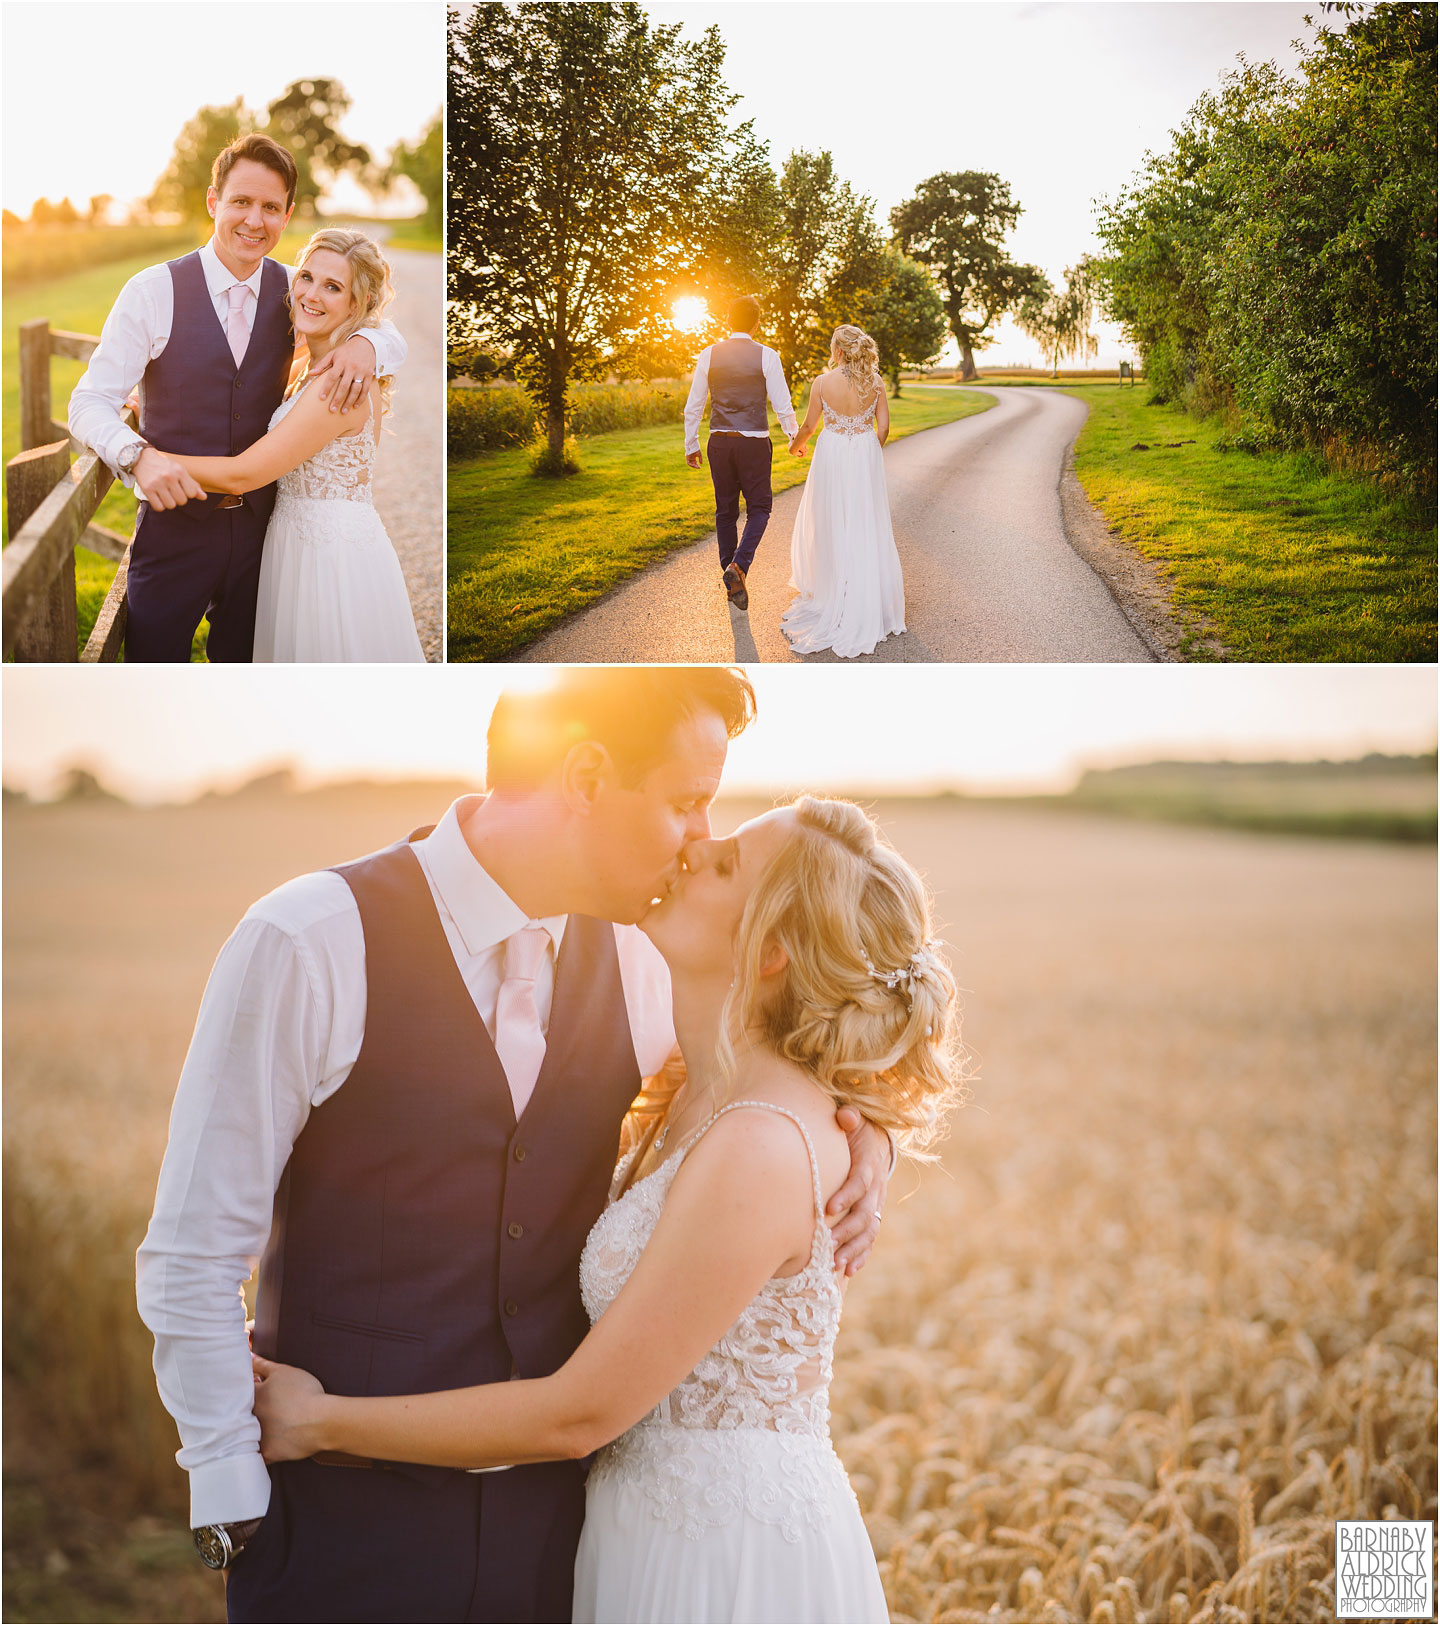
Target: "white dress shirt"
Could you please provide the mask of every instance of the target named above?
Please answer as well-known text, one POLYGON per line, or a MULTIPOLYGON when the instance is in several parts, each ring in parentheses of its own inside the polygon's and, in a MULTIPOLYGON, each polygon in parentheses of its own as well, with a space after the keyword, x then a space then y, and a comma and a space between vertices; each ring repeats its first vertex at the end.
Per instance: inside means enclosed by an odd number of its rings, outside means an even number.
MULTIPOLYGON (((136 1260, 139 1313, 156 1338, 155 1367, 160 1394, 179 1427, 182 1446, 177 1459, 190 1475, 191 1526, 258 1518, 268 1507, 270 1485, 252 1412, 253 1386, 240 1289, 257 1264, 269 1234, 277 1185, 310 1112, 342 1087, 361 1050, 366 1006, 364 935, 354 895, 342 877, 327 870, 291 880, 254 904, 221 950, 207 984, 176 1094, 152 1220, 136 1260)), ((429 836, 414 845, 458 969, 492 1038, 507 937, 528 920, 474 858, 462 830, 484 799, 475 795, 455 802, 429 836)), ((614 927, 626 1011, 641 1077, 657 1072, 675 1045, 668 968, 638 927, 614 927)), ((555 983, 552 956, 534 990, 543 1025, 547 1026, 555 983)), ((543 920, 558 952, 567 917, 543 920)))
MULTIPOLYGON (((68 425, 73 436, 115 471, 120 453, 135 439, 135 432, 121 420, 125 403, 138 386, 143 401, 145 369, 167 347, 173 322, 174 292, 168 264, 162 263, 139 272, 124 285, 102 328, 100 343, 70 397, 68 425)), ((377 376, 393 376, 407 359, 407 345, 392 323, 387 321, 361 331, 376 351, 377 376)), ((226 328, 229 289, 239 280, 221 263, 211 239, 199 252, 201 266, 222 330, 226 328)), ((243 283, 252 293, 243 306, 245 325, 253 332, 264 261, 243 283)), ((133 490, 133 476, 119 476, 133 490)), ((295 267, 282 267, 292 280, 295 267)))
MULTIPOLYGON (((780 357, 772 348, 761 346, 761 360, 769 401, 788 440, 793 441, 799 431, 780 357)), ((703 350, 697 362, 685 408, 686 455, 698 452, 700 448, 699 432, 705 403, 709 388, 708 381, 712 346, 703 350)), ((737 431, 742 434, 754 438, 769 438, 769 427, 762 429, 737 431)), ((752 338, 748 333, 735 332, 729 338, 752 338)))

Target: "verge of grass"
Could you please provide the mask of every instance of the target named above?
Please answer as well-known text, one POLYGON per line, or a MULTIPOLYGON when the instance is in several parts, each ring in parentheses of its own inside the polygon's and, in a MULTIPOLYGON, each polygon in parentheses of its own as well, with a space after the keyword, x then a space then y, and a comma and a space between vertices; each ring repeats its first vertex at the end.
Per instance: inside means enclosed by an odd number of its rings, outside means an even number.
MULTIPOLYGON (((714 525, 714 496, 707 469, 693 471, 683 462, 681 429, 675 425, 611 432, 581 440, 582 473, 556 482, 531 476, 524 449, 490 453, 451 463, 448 475, 448 658, 452 661, 503 659, 660 557, 705 536, 714 525)), ((891 401, 892 440, 988 409, 994 403, 987 395, 936 391, 891 401)), ((804 482, 811 460, 790 458, 778 429, 772 428, 774 489, 777 493, 804 482)))
MULTIPOLYGON (((5 297, 0 365, 3 369, 3 453, 6 463, 20 451, 18 332, 21 323, 46 317, 54 328, 98 335, 123 284, 141 270, 175 254, 172 248, 106 264, 49 282, 29 285, 5 297)), ((82 649, 115 575, 115 563, 82 547, 75 549, 78 637, 82 649)), ((129 536, 135 527, 136 502, 131 493, 116 481, 101 503, 94 521, 129 536)), ((52 417, 64 422, 70 394, 86 368, 84 363, 56 357, 51 362, 52 417)), ((288 263, 312 233, 308 226, 287 229, 275 251, 278 259, 288 263)), ((192 648, 192 659, 202 658, 208 626, 202 623, 192 648)), ((7 508, 0 523, 5 541, 9 540, 7 508)))
MULTIPOLYGON (((1074 450, 1077 476, 1113 531, 1157 564, 1171 579, 1178 616, 1198 634, 1203 627, 1223 646, 1227 659, 1270 661, 1433 661, 1436 655, 1435 536, 1433 512, 1356 477, 1327 472, 1317 458, 1304 454, 1221 451, 1218 422, 1198 421, 1176 408, 1148 404, 1145 389, 1099 384, 1065 386, 1091 408, 1074 450)), ((1217 659, 1196 635, 1183 651, 1189 659, 1217 659)))
POLYGON ((386 222, 389 228, 387 241, 390 246, 403 249, 439 253, 443 252, 442 232, 437 227, 427 227, 424 215, 413 219, 394 220, 386 222))

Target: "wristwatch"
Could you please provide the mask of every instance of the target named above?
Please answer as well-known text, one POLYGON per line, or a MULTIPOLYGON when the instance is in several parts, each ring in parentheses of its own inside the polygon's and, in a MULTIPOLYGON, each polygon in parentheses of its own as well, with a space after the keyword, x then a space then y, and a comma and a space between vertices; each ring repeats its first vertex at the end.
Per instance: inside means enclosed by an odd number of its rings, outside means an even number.
POLYGON ((138 437, 122 450, 116 462, 117 472, 133 478, 136 464, 144 451, 148 449, 148 443, 138 437))
POLYGON ((248 1521, 202 1526, 193 1530, 193 1538, 196 1549, 203 1563, 212 1570, 223 1570, 229 1567, 261 1525, 263 1519, 257 1518, 248 1521))

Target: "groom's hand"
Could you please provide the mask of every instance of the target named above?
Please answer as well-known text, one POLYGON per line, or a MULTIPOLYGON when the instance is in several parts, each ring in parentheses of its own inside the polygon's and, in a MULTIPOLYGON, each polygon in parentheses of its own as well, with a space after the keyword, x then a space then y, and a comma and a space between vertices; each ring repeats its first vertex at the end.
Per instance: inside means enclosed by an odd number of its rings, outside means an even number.
POLYGON ((826 1216, 832 1231, 837 1271, 852 1276, 862 1268, 877 1238, 892 1159, 888 1136, 851 1106, 839 1108, 835 1120, 847 1137, 851 1154, 850 1174, 827 1204, 826 1216))
POLYGON ((195 479, 178 463, 153 447, 147 447, 137 460, 134 471, 135 482, 141 488, 149 507, 160 510, 170 510, 191 500, 205 501, 205 492, 195 479))
POLYGON ((698 451, 686 454, 686 463, 691 469, 698 470, 702 467, 702 453, 698 451))
POLYGON ((332 375, 321 391, 321 397, 329 402, 331 413, 347 411, 358 405, 371 380, 376 374, 376 358, 374 345, 357 333, 335 349, 313 368, 313 377, 329 371, 332 375))

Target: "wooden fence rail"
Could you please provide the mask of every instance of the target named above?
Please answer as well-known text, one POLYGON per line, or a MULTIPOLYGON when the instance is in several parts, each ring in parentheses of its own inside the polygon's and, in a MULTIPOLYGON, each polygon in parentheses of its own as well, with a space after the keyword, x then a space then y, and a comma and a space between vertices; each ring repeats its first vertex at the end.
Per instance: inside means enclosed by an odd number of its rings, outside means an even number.
MULTIPOLYGON (((94 523, 94 514, 116 477, 97 456, 72 439, 66 426, 52 418, 50 364, 53 355, 88 362, 99 341, 97 336, 52 329, 44 318, 22 324, 19 330, 21 453, 6 466, 6 494, 10 540, 0 557, 0 638, 5 656, 21 661, 113 661, 119 657, 124 637, 129 538, 94 523), (83 652, 78 652, 74 550, 80 544, 118 563, 117 573, 83 652), (72 467, 71 451, 80 453, 72 467)), ((135 426, 134 414, 127 410, 126 421, 135 426)))

